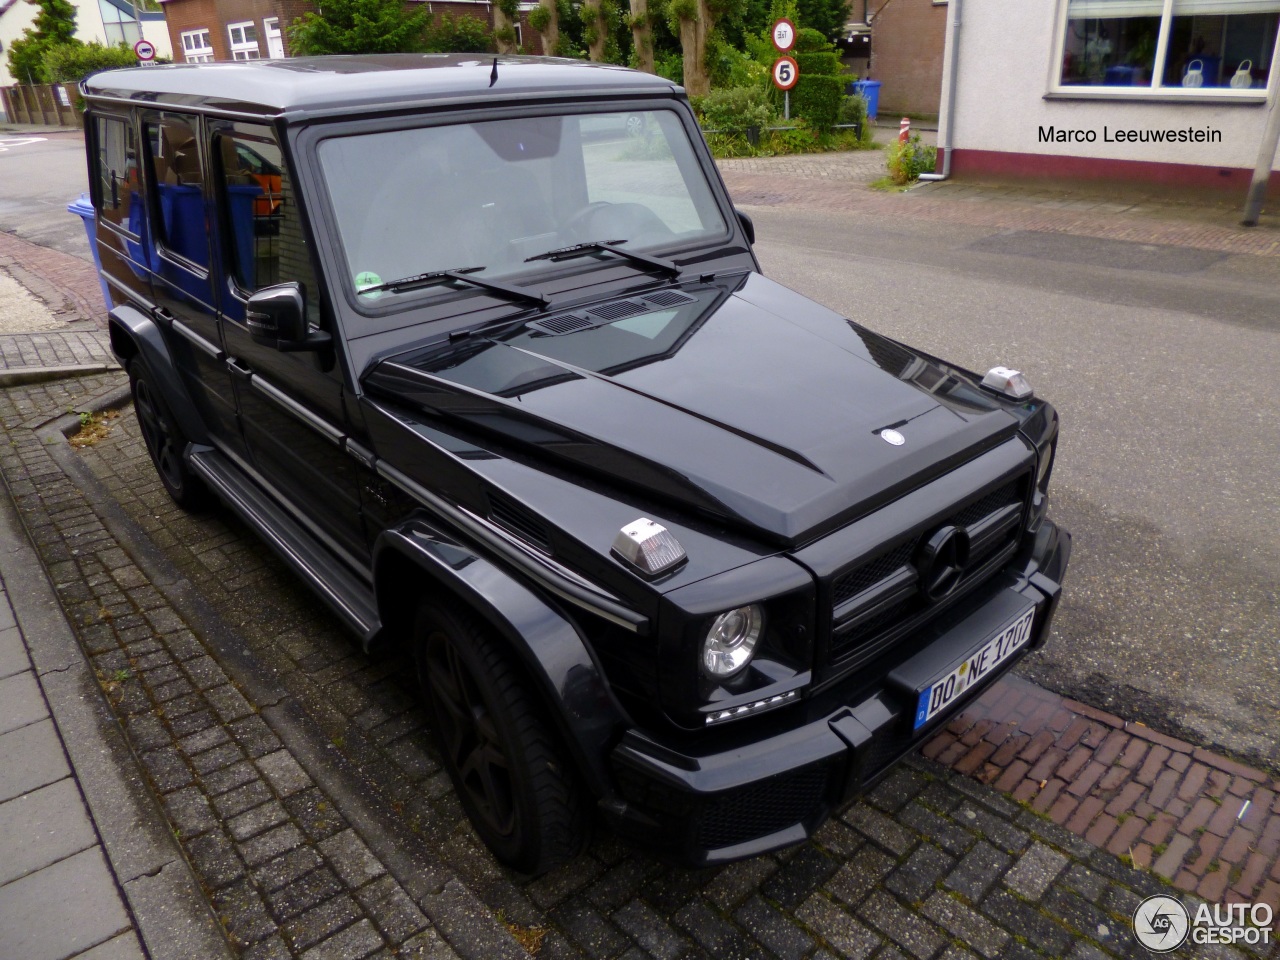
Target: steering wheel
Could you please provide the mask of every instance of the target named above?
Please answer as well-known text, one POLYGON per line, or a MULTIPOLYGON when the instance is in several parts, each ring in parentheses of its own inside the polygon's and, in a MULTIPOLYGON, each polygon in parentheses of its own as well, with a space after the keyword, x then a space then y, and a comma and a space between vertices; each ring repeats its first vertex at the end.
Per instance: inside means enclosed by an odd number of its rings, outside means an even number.
POLYGON ((646 205, 631 202, 615 203, 604 201, 594 201, 586 205, 570 217, 561 228, 561 235, 569 243, 619 239, 645 243, 660 242, 673 236, 673 231, 646 205))

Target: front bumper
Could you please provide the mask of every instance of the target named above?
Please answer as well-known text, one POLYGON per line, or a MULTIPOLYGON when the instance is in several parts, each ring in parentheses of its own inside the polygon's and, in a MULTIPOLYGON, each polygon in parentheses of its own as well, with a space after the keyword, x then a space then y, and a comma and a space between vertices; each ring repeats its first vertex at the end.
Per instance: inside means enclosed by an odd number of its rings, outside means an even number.
POLYGON ((673 860, 697 866, 728 862, 792 845, 809 837, 834 810, 868 788, 900 758, 920 746, 969 701, 1047 639, 1071 549, 1070 535, 1046 519, 1038 530, 1028 556, 1014 562, 927 630, 921 650, 888 672, 868 696, 864 675, 769 715, 742 721, 733 741, 699 749, 631 730, 611 754, 621 800, 605 801, 603 811, 618 832, 673 860), (919 690, 952 669, 1030 607, 1036 608, 1030 640, 957 701, 919 729, 913 727, 919 690))

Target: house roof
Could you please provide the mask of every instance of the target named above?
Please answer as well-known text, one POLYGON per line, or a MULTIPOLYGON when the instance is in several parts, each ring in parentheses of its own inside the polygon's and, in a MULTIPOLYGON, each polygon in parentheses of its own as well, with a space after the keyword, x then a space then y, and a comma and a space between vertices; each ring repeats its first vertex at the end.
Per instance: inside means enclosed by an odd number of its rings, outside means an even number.
POLYGON ((120 99, 214 111, 294 117, 368 112, 369 107, 387 109, 472 100, 496 100, 563 95, 594 95, 669 96, 679 88, 668 80, 610 65, 568 59, 466 54, 388 54, 384 55, 339 56, 171 65, 108 71, 93 75, 81 85, 86 98, 120 99), (490 84, 496 62, 497 80, 490 84))

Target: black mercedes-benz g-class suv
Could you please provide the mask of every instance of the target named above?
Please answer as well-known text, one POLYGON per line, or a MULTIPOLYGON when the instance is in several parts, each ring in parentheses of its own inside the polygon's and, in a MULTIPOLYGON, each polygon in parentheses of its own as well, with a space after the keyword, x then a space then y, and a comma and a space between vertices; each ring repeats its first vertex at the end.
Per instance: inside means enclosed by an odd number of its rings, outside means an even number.
POLYGON ((1045 515, 1059 419, 1014 370, 972 374, 862 327, 763 277, 752 251, 753 223, 733 207, 680 87, 640 72, 563 60, 402 55, 265 61, 101 72, 82 85, 98 254, 112 297, 110 341, 129 374, 140 427, 165 488, 184 507, 214 494, 264 537, 365 642, 406 642, 416 663, 441 754, 476 829, 503 863, 535 873, 577 850, 596 807, 618 832, 687 864, 721 863, 798 842, 1048 635, 1071 542, 1045 515))

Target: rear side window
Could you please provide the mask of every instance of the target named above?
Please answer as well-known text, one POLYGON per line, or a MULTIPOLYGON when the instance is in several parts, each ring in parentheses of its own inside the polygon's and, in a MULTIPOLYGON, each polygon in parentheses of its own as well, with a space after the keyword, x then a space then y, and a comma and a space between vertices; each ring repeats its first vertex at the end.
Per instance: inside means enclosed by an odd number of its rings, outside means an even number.
POLYGON ((97 117, 95 134, 97 171, 96 198, 98 213, 103 221, 136 236, 141 232, 143 209, 140 194, 137 139, 133 127, 120 118, 97 117))
POLYGON ((166 114, 144 124, 152 181, 155 185, 159 209, 157 228, 159 240, 168 250, 201 267, 207 267, 209 262, 208 247, 209 226, 204 192, 205 172, 199 148, 197 121, 193 118, 166 114))

